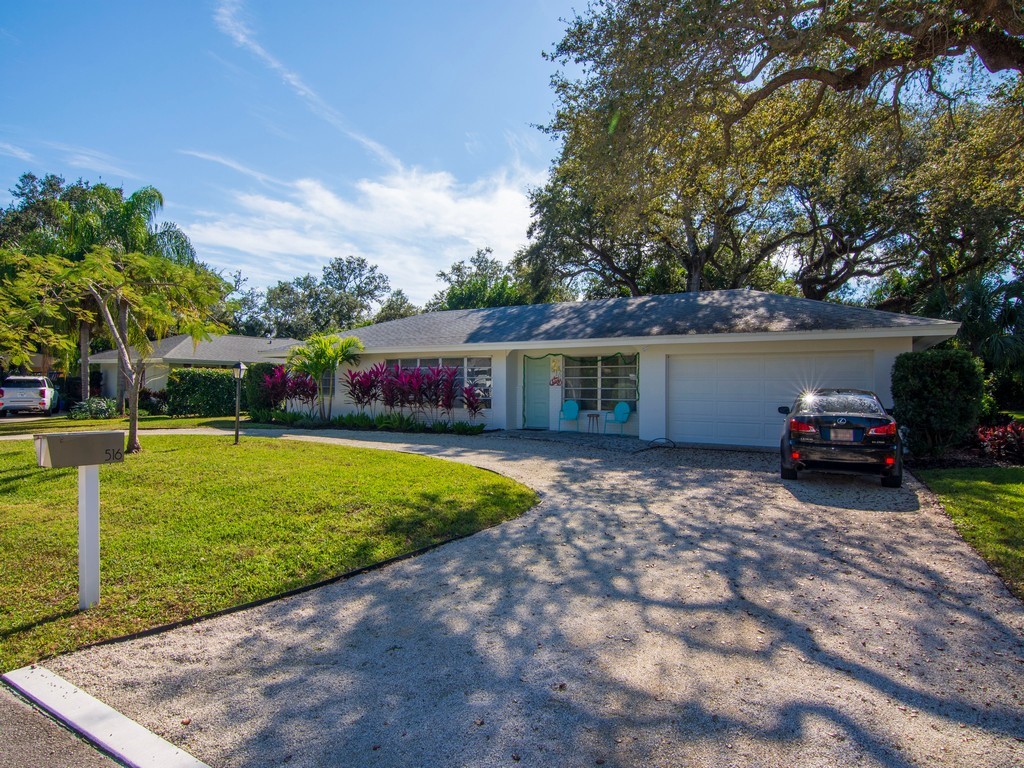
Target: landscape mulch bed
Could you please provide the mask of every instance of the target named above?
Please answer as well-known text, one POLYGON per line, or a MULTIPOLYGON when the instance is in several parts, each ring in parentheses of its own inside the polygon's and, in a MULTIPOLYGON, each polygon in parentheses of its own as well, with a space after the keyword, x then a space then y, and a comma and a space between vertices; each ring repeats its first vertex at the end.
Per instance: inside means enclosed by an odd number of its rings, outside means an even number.
POLYGON ((1005 467, 1021 466, 1019 463, 998 459, 983 453, 975 448, 962 447, 949 449, 940 457, 926 457, 906 456, 905 465, 908 469, 917 470, 1005 467))

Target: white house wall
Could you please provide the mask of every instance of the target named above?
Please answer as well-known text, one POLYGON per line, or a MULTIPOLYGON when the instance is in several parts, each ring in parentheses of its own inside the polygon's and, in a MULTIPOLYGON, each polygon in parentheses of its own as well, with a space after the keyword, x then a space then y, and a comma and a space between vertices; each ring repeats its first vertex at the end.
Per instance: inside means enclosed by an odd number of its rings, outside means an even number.
MULTIPOLYGON (((117 378, 119 374, 119 367, 117 363, 104 362, 99 364, 99 369, 102 375, 101 382, 101 396, 106 398, 113 399, 117 397, 117 378)), ((168 377, 170 372, 170 366, 164 365, 146 365, 143 387, 155 391, 162 391, 166 389, 168 377)))
POLYGON ((150 365, 145 368, 144 386, 153 391, 161 391, 166 389, 167 384, 171 369, 170 365, 150 365))
POLYGON ((110 399, 116 398, 118 367, 117 363, 104 363, 99 365, 99 369, 101 373, 101 396, 110 399))

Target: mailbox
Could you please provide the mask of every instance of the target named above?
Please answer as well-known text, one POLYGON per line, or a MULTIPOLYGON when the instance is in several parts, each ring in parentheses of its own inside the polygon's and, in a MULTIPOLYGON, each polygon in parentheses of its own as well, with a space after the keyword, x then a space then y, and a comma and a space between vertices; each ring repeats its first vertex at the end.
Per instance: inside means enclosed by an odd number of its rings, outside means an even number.
POLYGON ((53 468, 78 467, 78 553, 79 575, 79 608, 84 610, 98 604, 100 599, 99 479, 99 464, 123 462, 125 437, 122 431, 81 432, 44 434, 34 436, 39 467, 53 468))
POLYGON ((38 466, 52 468, 87 466, 123 462, 125 437, 123 431, 82 431, 84 432, 56 433, 35 435, 38 466))

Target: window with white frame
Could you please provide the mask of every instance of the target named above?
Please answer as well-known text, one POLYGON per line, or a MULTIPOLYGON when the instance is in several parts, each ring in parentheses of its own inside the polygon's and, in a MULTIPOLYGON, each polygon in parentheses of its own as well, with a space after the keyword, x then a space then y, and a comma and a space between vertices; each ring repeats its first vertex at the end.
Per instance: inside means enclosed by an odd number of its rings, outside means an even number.
POLYGON ((492 404, 492 366, 490 357, 430 357, 426 358, 413 358, 389 359, 385 361, 387 366, 393 369, 396 365, 403 369, 427 368, 441 366, 452 367, 458 370, 457 386, 461 388, 468 385, 473 385, 479 394, 484 408, 490 409, 492 404))
POLYGON ((565 357, 563 364, 563 401, 574 400, 579 404, 581 410, 611 411, 618 402, 626 402, 635 413, 637 405, 637 356, 616 354, 611 356, 591 357, 565 357))

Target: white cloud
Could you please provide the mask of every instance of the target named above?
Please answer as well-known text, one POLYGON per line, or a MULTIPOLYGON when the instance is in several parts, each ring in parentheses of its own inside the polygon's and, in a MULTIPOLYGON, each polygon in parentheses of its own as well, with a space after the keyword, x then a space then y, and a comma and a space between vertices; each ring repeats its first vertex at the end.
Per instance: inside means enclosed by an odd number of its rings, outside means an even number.
MULTIPOLYGON (((362 179, 344 194, 316 179, 304 178, 283 185, 280 192, 237 191, 231 194, 235 210, 222 214, 211 212, 200 214, 195 222, 183 225, 207 263, 229 270, 240 269, 254 284, 261 287, 309 272, 316 274, 334 256, 361 255, 388 275, 394 288, 402 288, 415 302, 424 303, 437 289, 436 273, 458 259, 467 259, 479 248, 492 246, 495 256, 507 261, 525 241, 529 217, 527 187, 543 182, 542 172, 505 171, 471 184, 460 184, 451 174, 403 168, 376 179, 362 179)), ((211 161, 235 168, 230 160, 210 157, 211 161)), ((249 176, 261 178, 255 170, 249 176)))
POLYGON ((212 162, 219 164, 263 183, 283 184, 284 183, 268 175, 248 167, 230 158, 215 154, 191 150, 179 150, 179 154, 185 155, 212 162))
POLYGON ((28 151, 20 147, 4 142, 0 142, 0 155, 9 156, 27 162, 32 162, 34 159, 33 155, 28 151))
POLYGON ((385 146, 353 129, 339 112, 329 105, 312 87, 305 83, 298 73, 290 69, 281 61, 262 46, 249 26, 242 18, 244 7, 242 0, 222 0, 218 6, 214 16, 217 26, 239 46, 249 51, 267 67, 278 75, 306 104, 310 111, 365 148, 387 166, 396 171, 402 170, 400 162, 385 146))
MULTIPOLYGON (((537 155, 535 137, 508 133, 505 138, 513 157, 511 167, 466 185, 449 173, 407 167, 387 147, 357 131, 306 82, 259 42, 244 16, 244 0, 220 0, 213 17, 219 29, 274 73, 320 118, 363 147, 383 164, 383 176, 362 179, 342 191, 311 177, 284 182, 223 156, 188 150, 183 153, 225 166, 261 183, 265 190, 230 192, 235 207, 228 213, 202 213, 185 228, 207 263, 229 270, 239 269, 259 288, 309 272, 316 274, 334 256, 361 255, 388 275, 394 288, 402 288, 413 301, 422 304, 438 289, 436 273, 460 259, 469 259, 477 248, 492 247, 496 256, 507 261, 525 241, 530 217, 526 189, 544 181, 544 173, 523 164, 522 154, 537 155)), ((481 147, 478 137, 467 133, 466 152, 473 153, 481 147)))
POLYGON ((73 167, 93 171, 115 177, 137 180, 139 176, 123 167, 120 160, 102 151, 90 148, 54 142, 44 142, 46 146, 63 154, 63 162, 73 167))

